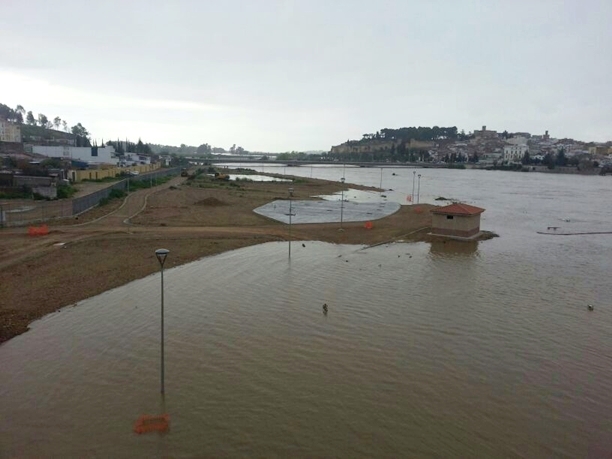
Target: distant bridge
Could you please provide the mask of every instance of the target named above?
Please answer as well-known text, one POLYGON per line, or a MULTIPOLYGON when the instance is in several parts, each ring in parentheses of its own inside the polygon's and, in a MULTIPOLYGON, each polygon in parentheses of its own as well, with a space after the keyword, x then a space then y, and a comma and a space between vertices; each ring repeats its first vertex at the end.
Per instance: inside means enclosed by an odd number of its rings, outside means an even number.
POLYGON ((221 158, 216 158, 212 159, 202 160, 211 163, 245 163, 279 165, 290 167, 294 167, 325 164, 326 165, 334 165, 339 167, 345 165, 364 167, 394 167, 417 168, 446 168, 447 164, 415 163, 402 163, 380 162, 371 162, 349 161, 344 162, 334 161, 292 161, 270 160, 265 160, 246 158, 233 158, 229 159, 221 158))

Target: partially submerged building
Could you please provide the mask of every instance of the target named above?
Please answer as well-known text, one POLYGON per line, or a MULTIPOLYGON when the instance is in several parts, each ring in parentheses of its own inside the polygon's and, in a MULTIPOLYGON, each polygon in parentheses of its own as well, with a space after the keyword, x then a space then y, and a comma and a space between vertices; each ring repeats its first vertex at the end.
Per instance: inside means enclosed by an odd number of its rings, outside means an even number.
POLYGON ((461 203, 454 203, 450 205, 438 208, 432 209, 432 235, 436 235, 464 239, 469 239, 477 237, 480 232, 480 217, 485 209, 461 203))

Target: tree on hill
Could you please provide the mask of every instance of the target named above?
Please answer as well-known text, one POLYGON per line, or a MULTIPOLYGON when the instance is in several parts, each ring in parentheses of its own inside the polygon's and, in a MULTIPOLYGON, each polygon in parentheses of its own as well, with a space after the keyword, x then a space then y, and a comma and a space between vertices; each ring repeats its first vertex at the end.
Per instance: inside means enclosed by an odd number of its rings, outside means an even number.
POLYGON ((20 113, 4 104, 0 104, 0 118, 6 119, 7 121, 21 123, 23 122, 23 117, 20 113))
POLYGON ((66 121, 64 120, 62 120, 62 127, 65 132, 69 132, 68 125, 66 121))
POLYGON ((140 138, 138 142, 135 147, 136 153, 145 154, 150 154, 153 152, 148 144, 144 144, 140 138))
POLYGON ((554 169, 555 165, 555 161, 552 154, 551 153, 547 153, 542 161, 542 164, 546 165, 548 168, 549 169, 554 169))
POLYGON ((521 161, 523 165, 528 165, 532 162, 528 151, 526 151, 521 161))
POLYGON ((50 128, 52 125, 52 123, 50 123, 46 115, 39 113, 38 118, 38 122, 39 126, 43 127, 46 129, 50 129, 50 128))
POLYGON ((88 138, 89 138, 90 134, 87 130, 81 123, 77 123, 77 125, 73 126, 71 129, 72 134, 83 137, 88 138))
POLYGON ((210 145, 206 143, 201 145, 197 148, 196 152, 201 155, 206 155, 212 153, 212 149, 210 145))
POLYGON ((23 123, 23 118, 26 114, 26 112, 23 106, 21 105, 17 105, 15 109, 15 112, 19 113, 21 116, 21 123, 23 123))
POLYGON ((27 124, 32 125, 37 125, 36 120, 31 110, 27 112, 26 120, 27 124))
POLYGON ((558 152, 555 163, 559 166, 566 166, 568 161, 563 148, 561 148, 558 152))
POLYGON ((61 118, 58 116, 56 116, 53 121, 53 124, 56 130, 61 126, 62 122, 61 118))

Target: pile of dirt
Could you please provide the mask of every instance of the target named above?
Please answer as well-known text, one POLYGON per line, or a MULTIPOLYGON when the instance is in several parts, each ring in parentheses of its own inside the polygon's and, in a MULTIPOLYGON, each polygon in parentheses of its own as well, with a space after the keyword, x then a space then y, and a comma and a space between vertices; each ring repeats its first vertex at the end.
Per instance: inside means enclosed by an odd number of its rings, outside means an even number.
POLYGON ((212 197, 209 197, 195 203, 195 205, 206 206, 210 206, 214 207, 227 205, 226 203, 216 198, 212 197))

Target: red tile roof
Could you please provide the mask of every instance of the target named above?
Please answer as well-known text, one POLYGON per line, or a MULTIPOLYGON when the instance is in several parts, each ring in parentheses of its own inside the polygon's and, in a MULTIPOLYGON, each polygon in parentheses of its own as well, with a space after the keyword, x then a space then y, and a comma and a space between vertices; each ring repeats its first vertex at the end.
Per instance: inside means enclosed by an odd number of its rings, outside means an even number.
POLYGON ((431 213, 440 214, 466 216, 478 215, 485 211, 484 209, 466 204, 460 203, 454 203, 447 206, 433 209, 431 213))

